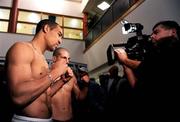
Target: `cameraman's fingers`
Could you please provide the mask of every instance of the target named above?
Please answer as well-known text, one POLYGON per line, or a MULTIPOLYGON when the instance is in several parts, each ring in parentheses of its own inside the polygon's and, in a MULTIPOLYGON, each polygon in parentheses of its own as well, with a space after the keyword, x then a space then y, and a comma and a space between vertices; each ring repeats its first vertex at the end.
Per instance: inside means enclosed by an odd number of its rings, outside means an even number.
POLYGON ((126 57, 127 59, 127 54, 124 49, 119 48, 121 49, 116 49, 115 52, 116 52, 118 56, 122 57, 126 57))
POLYGON ((119 49, 117 50, 115 50, 115 51, 120 62, 124 63, 127 58, 128 58, 126 52, 122 49, 123 50, 119 49))
POLYGON ((121 48, 117 48, 119 49, 115 49, 115 52, 120 53, 126 54, 125 50, 121 48))

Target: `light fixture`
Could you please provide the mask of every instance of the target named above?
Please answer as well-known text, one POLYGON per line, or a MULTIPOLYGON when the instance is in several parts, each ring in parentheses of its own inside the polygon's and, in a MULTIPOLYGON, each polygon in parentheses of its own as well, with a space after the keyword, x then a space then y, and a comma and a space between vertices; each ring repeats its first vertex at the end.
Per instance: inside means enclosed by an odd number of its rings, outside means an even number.
POLYGON ((105 10, 109 8, 111 6, 106 2, 104 1, 97 6, 97 7, 104 11, 105 10))
POLYGON ((40 21, 40 16, 39 18, 38 14, 34 13, 30 13, 32 14, 29 14, 28 19, 30 22, 35 22, 35 23, 40 21))

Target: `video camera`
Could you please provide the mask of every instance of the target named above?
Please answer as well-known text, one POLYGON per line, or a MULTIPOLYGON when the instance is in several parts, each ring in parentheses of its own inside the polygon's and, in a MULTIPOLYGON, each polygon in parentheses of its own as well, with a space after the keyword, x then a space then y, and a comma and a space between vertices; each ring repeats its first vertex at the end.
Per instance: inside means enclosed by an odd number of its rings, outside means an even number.
POLYGON ((124 48, 127 54, 130 59, 144 60, 144 58, 145 54, 149 51, 152 45, 152 43, 148 35, 143 35, 142 33, 143 27, 144 26, 139 23, 126 23, 128 22, 122 24, 124 25, 122 29, 124 35, 125 34, 132 33, 136 32, 136 36, 134 36, 128 39, 127 43, 117 44, 113 44, 109 45, 108 49, 107 50, 107 56, 108 64, 111 65, 115 63, 117 58, 115 53, 115 49, 120 48, 124 48))

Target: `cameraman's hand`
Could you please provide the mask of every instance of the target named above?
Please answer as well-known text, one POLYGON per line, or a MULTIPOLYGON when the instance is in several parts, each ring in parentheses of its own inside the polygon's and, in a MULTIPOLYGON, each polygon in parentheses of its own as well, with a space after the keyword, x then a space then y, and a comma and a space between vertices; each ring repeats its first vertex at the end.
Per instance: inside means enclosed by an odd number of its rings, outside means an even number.
POLYGON ((128 60, 128 58, 127 54, 123 48, 118 48, 120 49, 115 49, 115 52, 120 62, 124 63, 127 58, 128 60))
POLYGON ((119 60, 119 61, 128 67, 132 69, 136 69, 139 65, 141 62, 141 61, 130 59, 128 58, 127 54, 124 49, 120 48, 121 49, 116 49, 115 52, 116 53, 119 60))

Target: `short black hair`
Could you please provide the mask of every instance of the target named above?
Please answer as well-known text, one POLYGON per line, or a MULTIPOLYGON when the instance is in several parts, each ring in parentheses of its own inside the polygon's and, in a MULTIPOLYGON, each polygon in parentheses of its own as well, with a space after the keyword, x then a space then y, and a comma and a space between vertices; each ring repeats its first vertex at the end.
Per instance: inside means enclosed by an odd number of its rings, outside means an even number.
POLYGON ((89 76, 89 74, 85 71, 80 71, 79 74, 80 78, 81 78, 86 75, 89 76))
POLYGON ((179 30, 180 28, 179 24, 177 22, 169 20, 165 21, 161 21, 154 25, 153 30, 158 26, 161 25, 166 28, 169 29, 174 29, 179 30))
POLYGON ((171 20, 166 20, 168 21, 161 21, 154 25, 154 26, 152 30, 153 30, 158 26, 160 25, 161 26, 164 28, 169 29, 176 29, 176 32, 179 39, 180 37, 180 28, 179 24, 175 21, 171 20))
POLYGON ((59 24, 54 21, 47 19, 43 19, 45 20, 42 20, 38 23, 36 27, 36 31, 35 34, 37 34, 45 25, 49 25, 51 29, 52 29, 58 26, 58 25, 61 26, 59 24))

